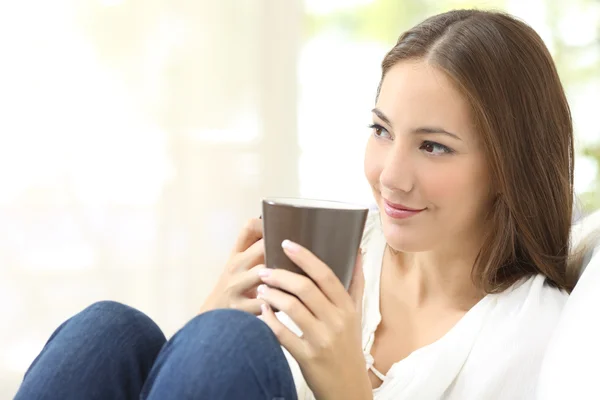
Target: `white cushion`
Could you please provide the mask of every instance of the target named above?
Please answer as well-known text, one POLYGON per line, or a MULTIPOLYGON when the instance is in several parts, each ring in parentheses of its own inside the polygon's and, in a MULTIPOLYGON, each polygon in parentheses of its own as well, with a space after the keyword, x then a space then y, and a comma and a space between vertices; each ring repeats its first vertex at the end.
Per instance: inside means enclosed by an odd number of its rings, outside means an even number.
MULTIPOLYGON (((549 343, 540 374, 537 393, 540 400, 567 399, 600 399, 600 379, 598 373, 600 369, 600 242, 595 247, 586 258, 587 264, 575 288, 565 306, 559 322, 549 343)), ((573 241, 575 245, 585 238, 600 229, 600 211, 585 218, 573 227, 573 241)))

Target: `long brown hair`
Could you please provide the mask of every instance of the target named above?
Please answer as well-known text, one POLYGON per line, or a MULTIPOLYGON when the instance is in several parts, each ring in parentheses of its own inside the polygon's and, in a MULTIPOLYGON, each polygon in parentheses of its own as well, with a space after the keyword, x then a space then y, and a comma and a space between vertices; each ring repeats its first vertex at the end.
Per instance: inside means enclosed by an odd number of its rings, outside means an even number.
POLYGON ((403 60, 422 59, 446 73, 469 102, 491 172, 493 193, 497 194, 487 222, 487 235, 474 266, 472 276, 475 284, 488 293, 500 292, 522 278, 542 273, 554 286, 571 291, 575 280, 568 271, 569 243, 573 201, 573 164, 574 160, 572 119, 564 91, 551 56, 539 35, 529 26, 506 13, 475 10, 456 10, 431 17, 401 35, 396 44, 382 62, 382 78, 392 66, 403 60))

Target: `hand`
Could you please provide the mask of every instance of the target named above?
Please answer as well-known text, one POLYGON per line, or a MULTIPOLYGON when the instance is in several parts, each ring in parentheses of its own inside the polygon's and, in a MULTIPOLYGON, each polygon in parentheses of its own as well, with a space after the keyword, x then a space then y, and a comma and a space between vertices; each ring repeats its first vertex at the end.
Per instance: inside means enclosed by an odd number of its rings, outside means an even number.
POLYGON ((287 256, 311 278, 280 269, 266 269, 259 271, 264 284, 258 287, 258 297, 266 302, 262 312, 264 322, 270 327, 281 343, 297 361, 308 384, 316 398, 331 400, 372 399, 372 390, 366 369, 361 340, 361 315, 364 280, 362 269, 362 257, 358 257, 349 291, 347 292, 332 270, 308 250, 290 241, 285 241, 282 245, 287 256), (279 321, 273 312, 272 307, 284 312, 298 325, 304 335, 300 338, 279 321))
POLYGON ((225 268, 216 285, 201 308, 200 313, 220 308, 228 308, 242 310, 256 315, 260 314, 262 301, 256 299, 256 288, 261 282, 257 272, 258 269, 264 268, 264 248, 262 219, 251 219, 239 235, 225 268))

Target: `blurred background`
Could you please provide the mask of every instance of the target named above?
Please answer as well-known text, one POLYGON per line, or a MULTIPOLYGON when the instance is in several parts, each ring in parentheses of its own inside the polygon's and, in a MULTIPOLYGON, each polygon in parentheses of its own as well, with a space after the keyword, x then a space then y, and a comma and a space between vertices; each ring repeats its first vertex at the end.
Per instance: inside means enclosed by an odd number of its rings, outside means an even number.
POLYGON ((572 107, 577 137, 576 189, 585 211, 600 207, 600 127, 596 119, 600 102, 600 0, 507 0, 503 1, 363 0, 19 0, 0 4, 0 398, 12 398, 25 370, 57 325, 92 302, 110 298, 136 307, 150 315, 169 336, 195 314, 221 270, 240 227, 249 218, 259 216, 262 196, 300 196, 371 203, 370 191, 362 176, 362 157, 383 56, 402 32, 431 14, 455 8, 470 7, 504 9, 520 17, 539 31, 555 58, 572 107))

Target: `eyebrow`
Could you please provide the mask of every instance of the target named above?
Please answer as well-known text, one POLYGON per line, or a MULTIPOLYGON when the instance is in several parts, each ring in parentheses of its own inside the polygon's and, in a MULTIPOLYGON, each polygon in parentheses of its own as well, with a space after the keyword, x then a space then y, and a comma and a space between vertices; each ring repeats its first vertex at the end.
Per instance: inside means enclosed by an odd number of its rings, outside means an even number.
MULTIPOLYGON (((438 127, 419 127, 413 131, 414 133, 427 134, 432 134, 439 133, 448 135, 458 140, 463 140, 459 136, 455 134, 438 127)), ((391 127, 393 126, 389 118, 380 110, 378 108, 374 108, 372 111, 375 115, 385 123, 391 127)))

